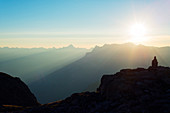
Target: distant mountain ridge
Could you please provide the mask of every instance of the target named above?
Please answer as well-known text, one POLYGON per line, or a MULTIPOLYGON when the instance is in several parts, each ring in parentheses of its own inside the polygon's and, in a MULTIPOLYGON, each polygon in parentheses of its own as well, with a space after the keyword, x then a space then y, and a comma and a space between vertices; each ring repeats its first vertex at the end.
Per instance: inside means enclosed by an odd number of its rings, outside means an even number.
POLYGON ((105 44, 104 46, 100 47, 96 47, 91 51, 93 52, 88 52, 84 57, 66 66, 59 70, 55 71, 49 75, 29 85, 32 90, 35 94, 40 102, 42 103, 46 103, 51 102, 57 100, 63 99, 68 96, 74 92, 81 92, 90 89, 89 86, 93 86, 91 85, 94 84, 96 85, 90 90, 93 91, 96 89, 103 74, 112 73, 114 73, 123 68, 134 68, 138 66, 141 67, 146 67, 151 64, 150 63, 151 59, 156 55, 158 58, 160 66, 161 65, 170 66, 170 47, 161 47, 163 48, 145 46, 141 45, 136 45, 129 43, 125 44, 105 44))
POLYGON ((32 81, 37 80, 44 76, 48 75, 50 73, 67 65, 79 59, 85 55, 87 51, 88 53, 90 50, 82 48, 76 48, 72 45, 69 45, 69 46, 62 48, 48 48, 50 49, 42 48, 30 48, 32 49, 26 48, 0 48, 0 71, 2 71, 8 73, 12 75, 16 75, 20 77, 23 81, 27 83, 31 83, 32 81))

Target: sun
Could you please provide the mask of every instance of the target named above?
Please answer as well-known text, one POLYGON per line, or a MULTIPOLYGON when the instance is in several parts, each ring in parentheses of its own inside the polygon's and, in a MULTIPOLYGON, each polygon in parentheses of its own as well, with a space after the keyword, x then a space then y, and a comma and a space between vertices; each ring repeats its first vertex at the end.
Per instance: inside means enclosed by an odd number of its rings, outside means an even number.
POLYGON ((130 33, 132 36, 139 37, 144 36, 146 33, 146 29, 144 25, 145 24, 136 23, 138 24, 134 24, 131 28, 130 33))
POLYGON ((129 32, 131 37, 130 42, 132 42, 138 44, 139 44, 147 40, 146 33, 147 33, 146 30, 147 32, 145 25, 141 23, 137 23, 133 25, 132 25, 129 32))

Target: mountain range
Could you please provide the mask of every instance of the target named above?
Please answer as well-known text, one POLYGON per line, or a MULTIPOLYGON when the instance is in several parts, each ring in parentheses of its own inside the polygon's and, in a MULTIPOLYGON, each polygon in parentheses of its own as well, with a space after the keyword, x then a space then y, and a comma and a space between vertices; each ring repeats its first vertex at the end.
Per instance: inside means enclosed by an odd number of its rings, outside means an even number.
POLYGON ((61 48, 55 49, 57 48, 48 48, 50 49, 42 48, 30 48, 32 49, 26 48, 10 48, 6 47, 4 48, 0 48, 0 71, 5 72, 14 76, 16 76, 16 75, 21 78, 24 82, 28 83, 27 84, 39 79, 42 77, 47 75, 54 71, 55 71, 79 59, 84 56, 86 52, 91 51, 88 49, 80 48, 76 48, 72 45, 69 45, 69 46, 61 48))
POLYGON ((143 67, 147 68, 150 64, 150 63, 153 58, 153 56, 157 56, 160 65, 169 66, 170 66, 170 47, 155 47, 140 45, 136 45, 129 43, 125 43, 127 44, 105 44, 104 46, 100 47, 96 46, 91 52, 86 53, 86 55, 80 59, 58 70, 58 69, 50 74, 44 77, 29 84, 29 86, 37 98, 40 103, 45 103, 54 102, 52 101, 63 99, 68 96, 75 92, 90 91, 95 91, 100 82, 99 81, 103 74, 112 73, 114 73, 123 68, 128 68, 143 67))

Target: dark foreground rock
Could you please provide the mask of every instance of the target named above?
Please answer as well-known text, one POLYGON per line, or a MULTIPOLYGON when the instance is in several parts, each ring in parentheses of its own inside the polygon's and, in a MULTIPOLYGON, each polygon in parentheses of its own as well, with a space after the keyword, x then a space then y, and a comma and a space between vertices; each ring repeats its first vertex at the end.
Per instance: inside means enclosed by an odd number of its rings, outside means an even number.
POLYGON ((2 105, 10 105, 27 106, 34 106, 39 105, 35 97, 30 91, 26 84, 22 82, 19 78, 10 76, 10 75, 0 72, 0 105, 1 107, 0 112, 2 108, 2 105))
POLYGON ((123 103, 118 107, 121 107, 120 111, 123 110, 131 112, 145 113, 169 113, 170 111, 170 68, 166 67, 161 67, 161 66, 156 68, 154 67, 150 67, 147 69, 142 68, 134 69, 124 69, 117 73, 113 75, 104 75, 101 80, 101 83, 98 89, 98 92, 105 98, 114 102, 119 102, 123 103))
POLYGON ((72 95, 64 100, 51 103, 32 108, 27 108, 23 110, 21 110, 15 113, 170 113, 170 68, 162 67, 157 67, 155 68, 151 67, 148 69, 141 68, 135 69, 125 69, 113 75, 104 75, 101 80, 101 83, 99 87, 96 92, 91 92, 77 93, 72 95))

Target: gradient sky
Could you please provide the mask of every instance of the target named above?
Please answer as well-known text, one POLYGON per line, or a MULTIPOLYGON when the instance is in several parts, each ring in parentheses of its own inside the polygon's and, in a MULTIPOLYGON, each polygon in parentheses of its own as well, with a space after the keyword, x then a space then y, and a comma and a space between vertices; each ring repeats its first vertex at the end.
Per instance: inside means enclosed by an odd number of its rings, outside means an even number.
POLYGON ((145 24, 147 31, 147 36, 149 40, 147 42, 143 42, 142 44, 156 46, 170 46, 170 0, 0 0, 0 47, 8 46, 9 47, 60 47, 72 44, 78 47, 92 47, 96 45, 101 45, 107 43, 121 43, 128 42, 130 37, 128 33, 130 26, 137 22, 145 24))

